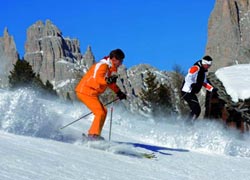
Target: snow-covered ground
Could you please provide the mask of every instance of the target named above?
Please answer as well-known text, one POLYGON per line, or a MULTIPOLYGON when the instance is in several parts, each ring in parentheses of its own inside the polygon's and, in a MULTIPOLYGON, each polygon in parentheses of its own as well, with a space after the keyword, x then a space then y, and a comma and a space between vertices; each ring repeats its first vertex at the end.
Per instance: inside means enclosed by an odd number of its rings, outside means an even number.
POLYGON ((183 151, 173 148, 169 148, 169 150, 163 150, 170 155, 157 154, 158 159, 154 160, 150 159, 142 159, 113 154, 113 153, 97 150, 84 146, 44 139, 21 136, 0 132, 1 139, 0 144, 0 153, 1 157, 0 170, 0 179, 7 180, 85 180, 128 180, 135 179, 142 180, 191 179, 201 179, 214 180, 219 179, 238 180, 249 179, 249 170, 250 162, 248 157, 237 157, 196 150, 183 151))
POLYGON ((232 99, 234 102, 238 102, 240 98, 242 100, 250 98, 250 64, 237 64, 239 65, 235 65, 227 67, 222 68, 216 71, 216 76, 222 81, 225 88, 227 92, 232 98, 232 99))
MULTIPOLYGON (((90 112, 81 103, 67 104, 48 97, 41 97, 33 91, 26 89, 21 89, 14 91, 8 91, 0 90, 0 158, 0 179, 7 180, 109 180, 129 180, 134 179, 138 180, 195 179, 213 180, 220 179, 245 180, 250 179, 250 133, 240 134, 237 130, 228 129, 222 124, 212 120, 199 120, 192 126, 187 126, 182 119, 171 117, 163 117, 155 123, 155 119, 144 118, 138 115, 129 113, 118 103, 114 104, 113 120, 111 137, 112 141, 136 143, 137 148, 127 145, 112 145, 108 148, 100 143, 81 144, 81 132, 86 133, 91 123, 92 116, 83 119, 64 129, 60 130, 62 126, 90 112), (120 150, 135 152, 154 152, 157 157, 156 159, 148 159, 121 155, 116 153, 120 150), (93 147, 104 149, 100 150, 93 147)), ((108 115, 103 131, 103 135, 107 140, 109 136, 110 115, 108 115)))

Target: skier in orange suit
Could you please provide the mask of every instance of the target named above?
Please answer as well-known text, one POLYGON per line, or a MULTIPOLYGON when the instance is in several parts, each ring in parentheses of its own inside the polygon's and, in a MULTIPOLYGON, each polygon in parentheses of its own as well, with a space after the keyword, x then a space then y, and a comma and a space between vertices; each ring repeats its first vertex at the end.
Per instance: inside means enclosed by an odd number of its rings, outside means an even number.
POLYGON ((107 109, 100 101, 98 96, 103 93, 106 89, 108 87, 114 91, 120 100, 126 99, 126 94, 122 92, 118 86, 116 85, 116 81, 118 77, 116 74, 117 73, 117 69, 122 63, 125 55, 121 49, 115 49, 110 52, 109 56, 105 57, 97 63, 90 67, 89 71, 84 75, 78 84, 75 89, 76 94, 79 100, 83 102, 92 112, 94 115, 94 119, 90 128, 88 132, 88 138, 95 140, 101 140, 105 139, 101 136, 101 132, 106 118, 107 113, 107 109))

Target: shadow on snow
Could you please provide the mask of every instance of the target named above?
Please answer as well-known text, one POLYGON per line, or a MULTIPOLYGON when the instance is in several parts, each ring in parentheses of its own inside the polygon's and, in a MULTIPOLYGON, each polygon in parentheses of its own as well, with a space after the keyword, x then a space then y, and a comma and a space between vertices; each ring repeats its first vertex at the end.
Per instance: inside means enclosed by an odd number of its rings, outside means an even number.
POLYGON ((145 144, 141 143, 125 142, 117 142, 115 143, 121 144, 132 145, 133 147, 145 149, 150 151, 159 153, 165 155, 172 155, 172 154, 164 152, 161 151, 169 151, 184 152, 189 152, 189 150, 183 149, 171 148, 160 146, 145 144))

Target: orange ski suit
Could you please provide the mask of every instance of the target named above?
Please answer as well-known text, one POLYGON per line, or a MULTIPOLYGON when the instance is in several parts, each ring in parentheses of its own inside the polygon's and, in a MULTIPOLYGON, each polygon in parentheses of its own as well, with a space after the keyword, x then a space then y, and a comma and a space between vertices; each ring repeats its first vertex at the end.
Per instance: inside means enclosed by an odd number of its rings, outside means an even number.
POLYGON ((117 73, 117 68, 115 67, 109 57, 105 59, 103 59, 99 62, 93 65, 89 70, 82 78, 78 84, 75 89, 77 97, 81 101, 91 110, 94 115, 94 119, 90 128, 88 132, 88 134, 93 135, 100 135, 106 118, 107 113, 107 109, 100 101, 98 96, 103 93, 106 89, 108 87, 110 88, 116 93, 120 90, 118 86, 114 83, 110 84, 107 84, 106 79, 108 77, 113 73, 117 73))

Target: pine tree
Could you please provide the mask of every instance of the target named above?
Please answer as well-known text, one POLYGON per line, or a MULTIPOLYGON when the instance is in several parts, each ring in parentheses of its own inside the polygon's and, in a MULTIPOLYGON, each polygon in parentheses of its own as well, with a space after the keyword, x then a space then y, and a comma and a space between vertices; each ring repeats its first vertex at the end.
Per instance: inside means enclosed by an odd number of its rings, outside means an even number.
POLYGON ((156 116, 160 116, 164 114, 169 114, 172 107, 171 98, 170 88, 167 86, 163 84, 158 83, 156 80, 156 75, 155 75, 151 72, 148 69, 147 72, 147 77, 146 77, 144 82, 145 84, 145 88, 141 90, 140 97, 144 105, 145 106, 149 109, 151 110, 151 115, 156 116))
POLYGON ((40 77, 39 73, 38 75, 34 77, 32 83, 32 87, 44 93, 46 93, 52 95, 56 95, 56 91, 53 89, 53 85, 47 80, 45 85, 40 78, 40 77))
POLYGON ((32 68, 28 62, 24 60, 18 60, 14 66, 14 67, 13 71, 10 72, 9 81, 11 87, 14 88, 18 88, 16 87, 31 85, 32 81, 35 76, 35 74, 32 69, 32 68))
POLYGON ((14 66, 14 67, 13 71, 10 72, 9 81, 11 88, 26 87, 30 87, 40 91, 42 93, 48 93, 52 95, 56 95, 56 91, 53 89, 53 85, 47 80, 45 86, 44 84, 40 78, 40 74, 36 75, 35 74, 32 69, 32 66, 25 60, 18 60, 14 66))
POLYGON ((159 88, 157 89, 158 101, 156 103, 156 108, 155 112, 156 114, 167 115, 171 113, 172 107, 171 94, 170 87, 166 86, 168 85, 160 84, 159 88))
POLYGON ((147 69, 147 76, 144 81, 144 84, 145 88, 143 88, 140 94, 140 97, 143 102, 143 104, 147 107, 151 109, 154 104, 158 99, 156 94, 156 90, 158 85, 158 82, 156 80, 156 75, 155 75, 147 69))
POLYGON ((32 87, 36 88, 34 89, 39 89, 40 90, 45 89, 45 86, 40 78, 40 75, 39 74, 33 78, 32 81, 32 87))
POLYGON ((67 92, 66 97, 66 101, 71 102, 73 101, 71 100, 69 92, 67 92))
MULTIPOLYGON (((47 80, 45 86, 45 88, 44 89, 52 95, 57 95, 56 90, 54 90, 54 88, 52 84, 47 80)), ((68 92, 67 95, 68 97, 69 95, 69 100, 71 100, 68 92)))

